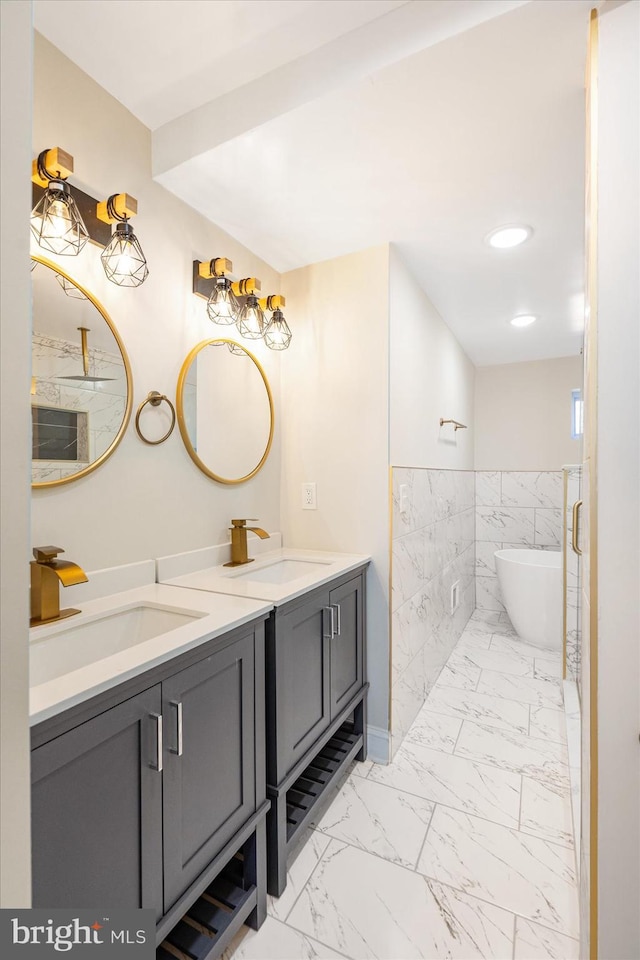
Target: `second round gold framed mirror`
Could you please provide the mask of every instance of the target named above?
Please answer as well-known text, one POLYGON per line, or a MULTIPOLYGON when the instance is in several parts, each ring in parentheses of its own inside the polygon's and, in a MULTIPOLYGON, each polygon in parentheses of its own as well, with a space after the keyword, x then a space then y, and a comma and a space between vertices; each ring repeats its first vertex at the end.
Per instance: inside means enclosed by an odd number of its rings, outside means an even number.
POLYGON ((188 454, 201 471, 211 479, 224 484, 239 484, 256 475, 266 462, 272 445, 274 428, 274 403, 267 376, 257 358, 241 344, 225 338, 203 340, 193 348, 184 361, 178 379, 176 408, 179 429, 188 454))

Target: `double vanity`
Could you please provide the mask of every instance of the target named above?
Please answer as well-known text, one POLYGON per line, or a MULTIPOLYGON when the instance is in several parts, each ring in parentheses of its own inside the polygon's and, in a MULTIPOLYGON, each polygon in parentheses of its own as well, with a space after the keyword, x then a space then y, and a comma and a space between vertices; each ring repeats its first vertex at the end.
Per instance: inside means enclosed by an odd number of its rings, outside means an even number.
MULTIPOLYGON (((32 731, 32 866, 34 907, 146 908, 154 912, 159 959, 219 957, 243 922, 257 929, 266 917, 267 892, 279 897, 286 884, 288 859, 349 763, 366 755, 365 572, 369 557, 282 549, 280 536, 232 519, 231 543, 86 574, 77 564, 57 558, 58 546, 36 547, 31 570, 30 706, 32 731), (249 558, 247 532, 256 533, 249 558)), ((116 452, 131 418, 134 392, 131 365, 113 320, 96 298, 55 263, 33 255, 32 486, 36 497, 89 476, 116 452)), ((186 452, 202 475, 220 485, 237 485, 255 476, 266 462, 274 435, 274 402, 267 376, 257 358, 239 341, 217 336, 192 345, 180 369, 174 405, 166 394, 152 390, 138 407, 134 425, 141 441, 154 447, 165 442, 177 423, 186 452)))
MULTIPOLYGON (((365 651, 365 574, 369 557, 282 549, 281 537, 232 519, 231 543, 87 574, 54 546, 36 547, 31 569, 30 693, 32 764, 33 907, 145 908, 154 912, 159 959, 219 957, 243 922, 258 928, 266 916, 267 892, 279 897, 286 885, 288 860, 350 762, 365 757, 366 704, 365 651)), ((133 410, 134 388, 131 363, 115 324, 100 301, 56 262, 32 255, 32 486, 36 498, 88 477, 114 455, 126 433, 133 410)), ((177 425, 187 456, 201 474, 218 485, 234 486, 252 479, 266 463, 274 438, 275 402, 265 370, 245 344, 241 325, 231 328, 209 299, 203 315, 224 325, 217 335, 191 344, 179 372, 174 404, 167 393, 144 386, 134 422, 139 441, 157 450, 177 425)), ((232 270, 229 260, 194 261, 192 293, 208 298, 221 287, 216 265, 232 270)), ((240 281, 245 299, 258 287, 255 278, 240 281)), ((274 309, 284 298, 266 297, 265 309, 274 309)))
POLYGON ((155 912, 159 958, 175 957, 177 951, 194 958, 219 956, 243 922, 257 928, 266 917, 266 891, 278 896, 285 889, 287 858, 347 765, 365 756, 366 703, 365 656, 365 575, 368 557, 281 549, 267 551, 260 541, 256 561, 224 567, 230 546, 215 547, 91 574, 89 582, 65 590, 81 614, 31 630, 33 906, 100 906, 150 908, 155 912))

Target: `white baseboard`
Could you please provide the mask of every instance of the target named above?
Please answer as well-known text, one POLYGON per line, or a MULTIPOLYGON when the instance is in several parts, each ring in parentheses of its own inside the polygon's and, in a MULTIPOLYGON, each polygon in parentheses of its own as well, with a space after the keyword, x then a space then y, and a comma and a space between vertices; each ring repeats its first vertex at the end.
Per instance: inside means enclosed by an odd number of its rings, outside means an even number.
POLYGON ((389 731, 369 725, 367 725, 366 733, 367 739, 367 759, 377 763, 388 764, 389 760, 390 735, 389 731))

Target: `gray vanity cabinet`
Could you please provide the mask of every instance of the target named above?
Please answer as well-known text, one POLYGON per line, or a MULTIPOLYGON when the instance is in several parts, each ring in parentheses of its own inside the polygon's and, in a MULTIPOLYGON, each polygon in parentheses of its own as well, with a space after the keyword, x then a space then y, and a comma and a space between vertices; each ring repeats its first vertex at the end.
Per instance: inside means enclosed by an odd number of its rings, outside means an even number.
POLYGON ((267 702, 275 714, 273 735, 268 739, 269 778, 278 783, 316 741, 330 723, 331 697, 330 663, 331 647, 331 620, 328 605, 328 594, 323 593, 291 604, 288 610, 281 615, 275 614, 275 633, 268 631, 267 685, 267 702))
POLYGON ((297 599, 274 613, 268 631, 267 684, 267 699, 272 735, 268 737, 268 783, 279 783, 308 751, 363 685, 364 630, 363 615, 364 574, 360 574, 331 589, 325 589, 297 599))
POLYGON ((257 929, 266 917, 266 852, 265 707, 264 624, 263 617, 212 640, 34 726, 32 736, 33 906, 42 907, 154 908, 157 938, 159 944, 194 960, 211 960, 225 950, 243 921, 257 929))
POLYGON ((102 713, 32 751, 32 834, 33 906, 81 908, 102 905, 112 908, 154 908, 158 919, 162 913, 162 775, 157 769, 157 722, 161 709, 161 688, 158 684, 102 713))
POLYGON ((365 570, 364 566, 342 575, 326 585, 275 608, 267 624, 267 791, 272 804, 267 818, 268 869, 267 888, 272 895, 280 896, 285 888, 287 860, 295 842, 330 795, 330 789, 353 759, 365 759, 366 699, 368 685, 365 680, 365 570))
POLYGON ((164 787, 164 848, 165 908, 166 912, 255 809, 255 760, 253 635, 182 671, 162 684, 165 740, 164 787))
POLYGON ((334 621, 331 642, 331 720, 335 718, 362 686, 364 673, 363 659, 364 655, 363 643, 364 631, 363 582, 362 577, 357 577, 331 590, 329 597, 329 607, 333 612, 334 621))

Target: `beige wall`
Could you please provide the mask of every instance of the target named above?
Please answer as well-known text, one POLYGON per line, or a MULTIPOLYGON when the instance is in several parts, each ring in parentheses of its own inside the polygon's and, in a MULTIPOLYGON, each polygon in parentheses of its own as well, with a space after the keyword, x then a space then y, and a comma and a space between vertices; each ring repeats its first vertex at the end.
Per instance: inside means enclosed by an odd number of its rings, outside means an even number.
POLYGON ((30 280, 28 254, 28 217, 30 209, 30 188, 31 66, 31 2, 4 2, 0 5, 1 185, 0 219, 2 256, 0 263, 0 466, 2 553, 0 568, 0 908, 30 906, 30 796, 27 649, 29 607, 28 594, 28 567, 24 559, 28 539, 30 450, 29 445, 30 321, 30 280))
POLYGON ((475 368, 405 264, 393 244, 390 251, 389 303, 390 327, 390 440, 391 462, 394 466, 464 469, 473 468, 474 446, 474 384, 475 368), (467 425, 467 429, 455 431, 451 425, 439 426, 440 418, 455 419, 467 425))
POLYGON ((389 640, 388 631, 389 550, 388 345, 388 247, 383 246, 289 272, 283 276, 283 291, 287 300, 287 310, 295 320, 295 340, 282 359, 282 385, 286 406, 282 430, 282 526, 286 545, 371 554, 373 561, 368 580, 368 624, 369 724, 386 732, 388 723, 389 640), (317 483, 317 511, 301 510, 301 483, 317 483))
MULTIPOLYGON (((73 182, 100 199, 123 190, 138 198, 139 212, 134 224, 149 263, 149 278, 137 289, 122 289, 107 281, 99 261, 99 249, 89 243, 77 258, 58 258, 66 270, 94 293, 112 317, 131 359, 134 384, 134 411, 152 388, 173 397, 183 357, 202 339, 224 335, 228 328, 213 325, 206 316, 204 301, 191 294, 192 259, 229 256, 238 275, 260 277, 264 293, 279 292, 279 275, 231 238, 151 180, 150 132, 116 101, 43 38, 35 34, 33 153, 57 144, 70 152, 76 161, 73 182)), ((88 477, 60 488, 33 491, 32 543, 58 543, 70 557, 88 570, 195 548, 225 540, 231 516, 256 516, 267 530, 280 529, 280 422, 279 357, 261 344, 251 348, 264 363, 273 389, 276 408, 276 436, 267 465, 253 480, 238 486, 221 486, 200 473, 184 449, 178 430, 162 445, 150 448, 139 440, 131 423, 123 440, 109 461, 88 477)))
POLYGON ((482 367, 476 369, 475 398, 476 427, 475 436, 475 470, 559 470, 563 464, 581 462, 581 441, 571 439, 571 390, 582 387, 582 358, 578 356, 557 359, 482 367))

